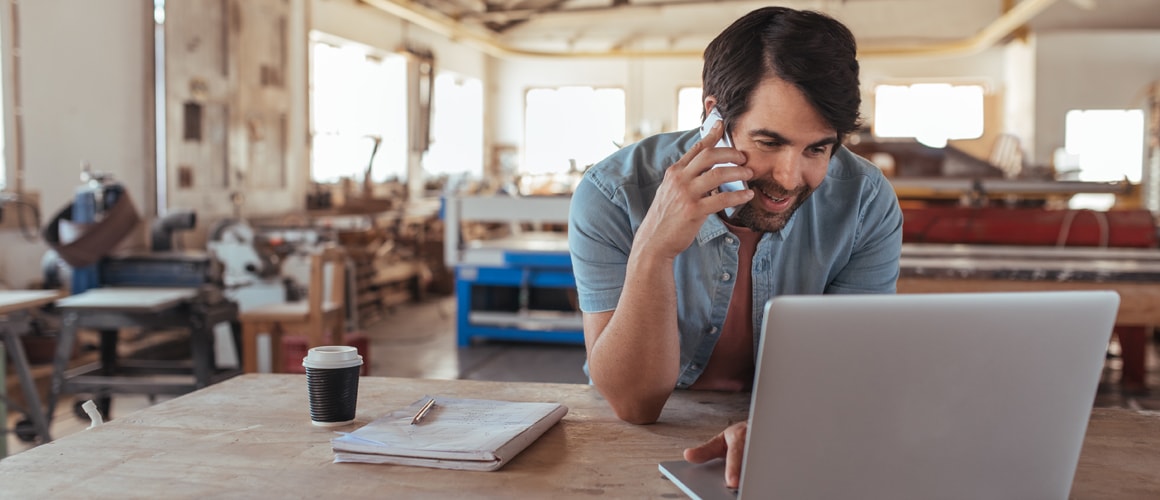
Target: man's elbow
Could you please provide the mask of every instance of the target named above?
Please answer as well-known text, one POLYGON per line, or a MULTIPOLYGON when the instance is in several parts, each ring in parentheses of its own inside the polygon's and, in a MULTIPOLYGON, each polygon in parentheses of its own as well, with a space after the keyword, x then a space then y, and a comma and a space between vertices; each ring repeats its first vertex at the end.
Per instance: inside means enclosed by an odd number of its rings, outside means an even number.
POLYGON ((611 407, 618 418, 626 422, 639 425, 650 424, 654 423, 658 420, 667 399, 668 393, 661 397, 619 402, 610 399, 609 402, 611 407))
POLYGON ((608 377, 597 370, 591 370, 591 380, 618 418, 631 424, 651 424, 657 421, 676 384, 675 372, 672 377, 646 376, 637 376, 629 380, 622 377, 608 377))
POLYGON ((628 423, 639 425, 645 425, 654 423, 659 419, 660 411, 649 411, 627 410, 621 410, 614 407, 614 411, 618 418, 628 423))

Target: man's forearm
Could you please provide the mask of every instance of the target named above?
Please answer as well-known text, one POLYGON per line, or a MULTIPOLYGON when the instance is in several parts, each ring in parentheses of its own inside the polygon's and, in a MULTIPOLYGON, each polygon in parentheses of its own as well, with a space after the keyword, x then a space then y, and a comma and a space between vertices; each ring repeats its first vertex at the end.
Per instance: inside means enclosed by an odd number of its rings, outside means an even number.
POLYGON ((680 347, 677 323, 676 291, 671 259, 656 259, 640 254, 630 257, 623 291, 617 307, 610 320, 589 350, 589 369, 594 383, 620 418, 633 423, 650 423, 656 421, 675 385, 679 372, 680 347))

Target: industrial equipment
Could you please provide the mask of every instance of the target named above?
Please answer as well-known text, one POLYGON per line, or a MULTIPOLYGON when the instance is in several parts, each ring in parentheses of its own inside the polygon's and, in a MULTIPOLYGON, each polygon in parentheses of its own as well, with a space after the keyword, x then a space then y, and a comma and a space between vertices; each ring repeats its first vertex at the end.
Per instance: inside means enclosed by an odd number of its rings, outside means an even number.
POLYGON ((566 225, 570 197, 451 196, 445 199, 445 258, 448 266, 455 269, 457 304, 457 334, 459 346, 469 345, 473 338, 487 338, 542 342, 583 343, 582 318, 574 298, 575 285, 565 231, 524 230, 522 225, 541 226, 547 224, 566 225), (464 237, 463 226, 484 222, 515 226, 500 237, 473 239, 464 237))
POLYGON ((67 285, 71 296, 57 301, 55 310, 62 317, 54 366, 52 390, 48 402, 49 419, 59 395, 66 393, 91 394, 102 414, 109 415, 111 395, 115 393, 181 394, 239 374, 239 341, 237 329, 237 304, 223 294, 221 267, 206 252, 181 248, 174 241, 175 233, 195 228, 197 221, 195 212, 175 211, 152 221, 147 249, 127 251, 117 249, 138 227, 139 218, 127 190, 110 175, 93 172, 86 166, 72 202, 57 214, 41 233, 52 249, 43 260, 46 285, 67 285), (139 328, 145 331, 189 329, 190 360, 119 359, 118 351, 119 331, 123 328, 139 328), (71 349, 79 329, 99 331, 99 362, 69 369, 71 349))
POLYGON ((1123 362, 1120 385, 1126 393, 1145 388, 1145 353, 1147 336, 1160 317, 1147 312, 1155 309, 1150 302, 1160 284, 1160 238, 1155 215, 1142 207, 1141 186, 1125 181, 1109 182, 1058 180, 1053 168, 1022 165, 1019 153, 1006 162, 994 160, 1009 155, 1012 140, 999 141, 990 161, 980 160, 952 147, 936 149, 905 141, 876 142, 864 139, 850 149, 885 167, 903 212, 903 242, 898 292, 997 291, 1058 289, 1115 289, 1122 295, 1121 311, 1115 329, 1123 362), (1093 194, 1116 197, 1111 210, 1069 208, 1073 196, 1093 194))

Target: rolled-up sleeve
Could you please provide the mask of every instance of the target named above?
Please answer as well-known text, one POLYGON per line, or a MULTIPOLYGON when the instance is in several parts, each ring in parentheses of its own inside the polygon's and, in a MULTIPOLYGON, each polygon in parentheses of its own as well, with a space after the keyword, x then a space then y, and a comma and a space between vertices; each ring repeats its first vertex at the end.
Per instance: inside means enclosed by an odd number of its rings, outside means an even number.
POLYGON ((614 310, 623 289, 628 258, 632 243, 632 230, 627 211, 615 203, 614 192, 606 192, 586 175, 573 193, 569 212, 568 241, 581 310, 589 313, 614 310))
POLYGON ((895 293, 900 270, 899 265, 901 252, 903 217, 896 195, 885 178, 877 178, 874 189, 864 205, 860 215, 852 253, 849 261, 827 288, 826 293, 895 293))

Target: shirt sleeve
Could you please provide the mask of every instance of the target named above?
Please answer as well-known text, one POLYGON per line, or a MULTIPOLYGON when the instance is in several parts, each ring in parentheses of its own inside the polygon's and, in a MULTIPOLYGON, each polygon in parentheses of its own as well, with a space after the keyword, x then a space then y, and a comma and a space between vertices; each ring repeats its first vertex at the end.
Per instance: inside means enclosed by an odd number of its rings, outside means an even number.
POLYGON ((903 216, 893 189, 885 177, 877 177, 858 225, 858 232, 850 260, 827 287, 826 293, 895 293, 899 272, 899 265, 901 252, 903 216))
POLYGON ((569 213, 568 237, 574 276, 576 280, 580 309, 589 313, 614 310, 619 300, 625 279, 628 258, 632 243, 632 230, 627 211, 615 202, 613 193, 605 192, 586 176, 573 193, 569 213))

